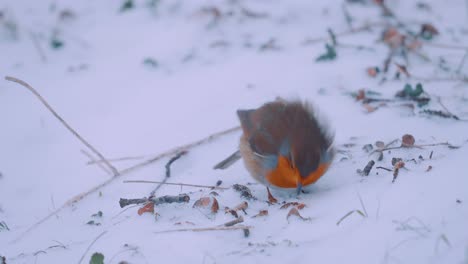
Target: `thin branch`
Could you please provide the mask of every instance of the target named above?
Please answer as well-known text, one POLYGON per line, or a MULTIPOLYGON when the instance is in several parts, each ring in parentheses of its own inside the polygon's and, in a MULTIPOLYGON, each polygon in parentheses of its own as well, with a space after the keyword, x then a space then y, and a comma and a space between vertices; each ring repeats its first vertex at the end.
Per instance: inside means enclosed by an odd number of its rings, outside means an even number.
POLYGON ((150 202, 154 203, 154 205, 157 205, 167 203, 185 203, 190 201, 190 196, 186 194, 180 194, 175 196, 171 195, 167 195, 159 197, 140 198, 138 199, 128 199, 120 198, 119 203, 121 208, 125 207, 126 206, 134 204, 140 204, 150 202))
MULTIPOLYGON (((149 157, 147 156, 132 156, 130 157, 112 158, 110 158, 106 159, 110 162, 117 162, 124 161, 135 160, 139 160, 149 157)), ((90 165, 97 164, 105 162, 102 160, 91 160, 93 161, 89 161, 85 164, 90 165)))
POLYGON ((463 67, 468 56, 468 48, 465 52, 465 53, 458 66, 456 71, 455 72, 455 73, 460 74, 461 71, 463 67))
POLYGON ((236 151, 228 157, 217 164, 212 168, 214 169, 226 169, 229 167, 241 158, 241 155, 239 150, 236 151))
POLYGON ((226 190, 231 188, 215 186, 203 185, 194 184, 178 183, 171 183, 159 181, 155 181, 137 180, 125 180, 127 181, 123 181, 123 183, 149 183, 158 184, 171 185, 180 186, 193 187, 204 188, 215 189, 226 190))
POLYGON ((27 83, 19 79, 7 76, 4 78, 8 81, 14 82, 19 84, 26 88, 34 94, 41 102, 67 129, 87 147, 96 155, 108 166, 115 176, 120 175, 117 169, 107 161, 105 157, 87 141, 81 136, 62 118, 49 104, 36 90, 27 83))
POLYGON ((388 147, 380 149, 377 149, 371 152, 371 154, 377 152, 381 152, 389 150, 400 149, 401 149, 420 148, 434 146, 438 146, 443 145, 451 147, 453 147, 454 146, 447 142, 441 142, 441 143, 423 144, 419 145, 407 146, 402 146, 404 145, 393 147, 388 147))
MULTIPOLYGON (((339 32, 334 35, 337 37, 341 37, 351 35, 365 31, 367 31, 374 27, 382 27, 386 26, 386 23, 379 22, 375 22, 373 23, 369 23, 359 27, 350 29, 345 31, 339 32)), ((302 44, 304 45, 308 45, 323 42, 325 42, 329 40, 329 39, 328 35, 327 37, 322 37, 310 39, 306 39, 302 44)))
POLYGON ((167 180, 170 176, 170 165, 177 160, 187 153, 187 151, 186 150, 182 150, 169 160, 165 166, 166 170, 166 176, 161 183, 158 184, 155 189, 152 190, 149 196, 152 197, 154 196, 156 192, 167 180))
POLYGON ((171 230, 157 231, 153 233, 157 234, 174 232, 185 232, 190 231, 195 232, 214 231, 236 230, 247 230, 253 228, 253 226, 249 226, 240 225, 236 226, 220 226, 204 228, 193 228, 173 229, 171 230))
POLYGON ((129 172, 133 171, 146 166, 155 162, 165 157, 173 155, 181 151, 190 149, 203 144, 213 141, 221 136, 235 132, 240 130, 240 126, 236 126, 216 133, 197 141, 184 145, 175 148, 160 154, 152 158, 132 166, 125 169, 121 170, 121 174, 125 174, 129 172))
MULTIPOLYGON (((81 152, 83 154, 89 158, 90 160, 90 162, 96 162, 96 160, 91 154, 86 151, 82 149, 81 152)), ((102 165, 104 164, 101 163, 97 163, 98 166, 104 171, 108 174, 112 175, 112 172, 108 170, 108 168, 102 165)))
POLYGON ((82 263, 82 262, 84 258, 87 253, 97 240, 101 238, 103 235, 107 233, 107 231, 105 231, 103 232, 95 238, 92 242, 87 248, 78 262, 78 264, 82 263))
POLYGON ((47 62, 47 58, 37 38, 37 35, 35 33, 31 32, 29 32, 29 34, 34 46, 38 52, 39 55, 42 61, 43 62, 47 62))
POLYGON ((212 141, 222 136, 236 131, 241 128, 238 126, 232 128, 215 133, 197 141, 184 145, 180 146, 168 151, 162 153, 146 161, 133 166, 126 169, 122 170, 118 176, 112 177, 87 191, 77 195, 69 200, 60 207, 50 213, 46 216, 35 223, 30 227, 13 240, 13 242, 17 242, 30 232, 52 217, 56 215, 61 211, 71 205, 80 201, 86 197, 98 191, 111 183, 115 180, 140 168, 144 167, 153 163, 163 158, 174 154, 182 150, 186 149, 190 149, 198 146, 212 141))

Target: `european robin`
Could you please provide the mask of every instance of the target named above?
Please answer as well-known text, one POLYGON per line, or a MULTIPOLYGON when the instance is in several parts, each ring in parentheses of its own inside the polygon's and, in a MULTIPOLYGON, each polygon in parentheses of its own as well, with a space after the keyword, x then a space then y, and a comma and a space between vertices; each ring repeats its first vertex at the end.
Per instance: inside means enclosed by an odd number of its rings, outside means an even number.
POLYGON ((243 133, 240 139, 240 153, 247 169, 256 180, 265 185, 283 188, 296 188, 298 195, 303 187, 314 183, 326 172, 332 161, 334 154, 332 145, 334 136, 330 134, 328 128, 316 118, 316 114, 308 102, 288 101, 280 99, 266 104, 257 109, 237 111, 243 133))

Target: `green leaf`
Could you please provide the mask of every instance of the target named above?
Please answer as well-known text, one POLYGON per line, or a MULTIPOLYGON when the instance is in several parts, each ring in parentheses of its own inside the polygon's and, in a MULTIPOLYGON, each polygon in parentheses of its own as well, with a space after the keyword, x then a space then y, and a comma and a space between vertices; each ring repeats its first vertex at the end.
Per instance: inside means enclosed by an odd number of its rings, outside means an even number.
POLYGON ((88 225, 93 225, 98 226, 102 224, 94 221, 95 220, 91 220, 86 223, 88 225))
POLYGON ((0 231, 2 231, 4 230, 8 231, 10 230, 8 226, 4 221, 0 221, 0 231))
POLYGON ((420 96, 424 91, 421 83, 418 83, 414 90, 413 88, 410 84, 406 84, 404 87, 402 95, 403 95, 403 97, 407 96, 408 97, 414 98, 420 96))
POLYGON ((323 54, 316 58, 316 60, 317 62, 322 61, 328 61, 333 60, 335 59, 337 55, 334 46, 330 45, 328 43, 325 45, 326 51, 327 52, 323 54))
POLYGON ((96 252, 96 253, 93 254, 91 258, 89 263, 92 264, 104 264, 104 255, 101 253, 96 252))
POLYGON ((144 65, 154 68, 157 68, 159 65, 158 61, 156 59, 149 57, 147 58, 145 58, 143 62, 144 65))
POLYGON ((134 8, 134 4, 133 0, 126 0, 122 5, 120 9, 120 12, 124 12, 130 10, 134 8))
POLYGON ((63 47, 64 46, 64 42, 54 37, 54 38, 51 39, 50 44, 53 49, 59 49, 63 47))
POLYGON ((92 217, 102 217, 103 215, 102 211, 98 211, 98 212, 92 215, 92 217))

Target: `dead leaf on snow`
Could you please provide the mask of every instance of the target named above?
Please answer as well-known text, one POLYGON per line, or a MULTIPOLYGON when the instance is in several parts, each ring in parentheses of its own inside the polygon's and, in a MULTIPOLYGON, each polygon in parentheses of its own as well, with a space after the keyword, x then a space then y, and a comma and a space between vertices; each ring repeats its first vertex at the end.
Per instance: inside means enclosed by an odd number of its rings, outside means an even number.
POLYGON ((406 134, 402 136, 402 146, 405 147, 410 147, 414 146, 415 140, 415 138, 410 134, 406 134))
POLYGON ((294 208, 291 208, 287 215, 287 220, 289 220, 289 217, 292 216, 296 216, 302 220, 305 221, 309 221, 311 220, 310 216, 309 218, 304 218, 306 217, 301 216, 297 208, 296 207, 292 207, 294 208))
POLYGON ((259 213, 251 217, 254 218, 263 216, 267 216, 269 214, 268 210, 260 210, 259 213))
POLYGON ((154 213, 154 203, 152 202, 150 202, 148 203, 139 209, 138 210, 138 215, 142 215, 144 213, 154 213))
POLYGON ((274 204, 278 202, 278 201, 271 193, 269 188, 267 187, 268 198, 268 202, 271 204, 274 204))

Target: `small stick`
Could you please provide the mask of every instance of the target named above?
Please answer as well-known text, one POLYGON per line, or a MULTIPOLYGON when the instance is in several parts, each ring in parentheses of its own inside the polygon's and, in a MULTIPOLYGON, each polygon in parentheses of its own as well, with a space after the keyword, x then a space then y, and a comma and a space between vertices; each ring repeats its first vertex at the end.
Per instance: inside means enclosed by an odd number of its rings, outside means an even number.
POLYGON ((468 56, 468 48, 465 52, 465 53, 458 66, 456 71, 455 72, 455 73, 460 74, 461 71, 463 67, 468 56))
POLYGON ((159 231, 153 232, 156 234, 164 233, 177 232, 184 232, 191 231, 196 232, 211 231, 215 231, 234 230, 248 230, 252 228, 253 228, 253 226, 249 226, 240 225, 236 226, 220 226, 204 228, 191 228, 175 229, 171 230, 159 231))
POLYGON ((441 145, 452 146, 450 143, 446 142, 441 142, 441 143, 423 144, 419 145, 407 146, 386 147, 387 148, 378 149, 374 150, 371 154, 375 152, 382 152, 388 150, 400 149, 405 148, 420 148, 432 146, 437 146, 441 145))
POLYGON ((194 142, 184 145, 175 148, 160 154, 152 158, 132 166, 122 170, 121 172, 122 174, 130 172, 146 166, 155 162, 162 158, 176 154, 181 151, 190 149, 212 141, 224 135, 232 133, 240 130, 240 126, 236 126, 213 134, 209 136, 194 142))
POLYGON ((38 221, 28 228, 11 242, 17 242, 21 239, 27 234, 51 218, 67 207, 80 201, 86 197, 97 192, 98 191, 111 183, 116 179, 135 170, 151 164, 157 161, 162 158, 166 157, 185 149, 190 149, 198 146, 212 141, 216 139, 221 136, 234 132, 240 129, 240 125, 236 127, 230 128, 210 135, 204 138, 194 142, 174 148, 174 149, 164 152, 144 162, 138 164, 134 166, 128 168, 121 171, 119 175, 112 177, 105 181, 93 187, 87 191, 79 194, 73 197, 66 202, 60 207, 50 213, 38 221))
POLYGON ((204 188, 215 189, 226 190, 231 188, 217 186, 201 185, 196 184, 178 183, 171 183, 159 181, 155 181, 137 180, 125 180, 127 181, 123 181, 123 183, 150 183, 168 185, 182 186, 191 187, 195 187, 204 188))
POLYGON ((35 33, 31 32, 29 32, 30 37, 34 45, 34 46, 38 52, 40 57, 42 61, 43 62, 47 62, 47 58, 39 42, 35 33))
POLYGON ((142 198, 134 199, 128 199, 120 198, 119 203, 121 208, 133 204, 140 204, 150 202, 154 203, 154 205, 157 205, 167 203, 185 203, 190 201, 190 199, 189 195, 185 194, 180 194, 176 196, 167 195, 159 197, 142 198))
POLYGON ((97 240, 101 238, 103 235, 107 233, 107 231, 105 231, 103 232, 95 238, 92 242, 87 248, 78 262, 78 264, 82 263, 82 262, 84 258, 87 253, 97 240))
POLYGON ((178 153, 167 162, 165 166, 166 170, 166 176, 161 183, 158 184, 155 189, 152 190, 149 196, 152 197, 154 196, 156 192, 167 180, 170 176, 170 165, 181 157, 187 153, 186 149, 178 153))
POLYGON ((376 169, 383 169, 387 171, 392 171, 392 169, 386 168, 381 166, 377 166, 376 169))
MULTIPOLYGON (((111 158, 106 159, 110 162, 116 162, 132 160, 139 160, 143 159, 148 156, 133 156, 135 157, 130 157, 112 158, 111 158)), ((96 164, 103 163, 103 160, 93 160, 86 163, 87 165, 91 165, 96 164)))
POLYGON ((228 157, 217 164, 215 165, 213 169, 226 169, 229 167, 241 158, 241 155, 239 150, 238 150, 232 154, 228 157))
MULTIPOLYGON (((89 153, 86 151, 82 149, 81 148, 81 153, 88 157, 90 160, 90 162, 96 162, 95 158, 89 153)), ((97 163, 98 166, 104 171, 108 174, 112 175, 112 171, 111 173, 105 166, 104 167, 102 163, 97 163)))
POLYGON ((363 170, 358 170, 359 173, 364 176, 368 176, 371 170, 375 163, 375 161, 374 160, 370 160, 363 170))
POLYGON ((244 222, 244 218, 241 216, 239 216, 239 217, 231 221, 224 223, 223 226, 228 227, 236 225, 236 224, 244 222))
POLYGON ((9 81, 17 83, 26 88, 34 94, 41 102, 68 130, 77 138, 106 164, 113 173, 114 177, 120 174, 117 169, 107 161, 105 157, 96 149, 82 137, 58 114, 40 94, 32 87, 27 83, 19 79, 10 76, 6 76, 5 79, 9 81))

